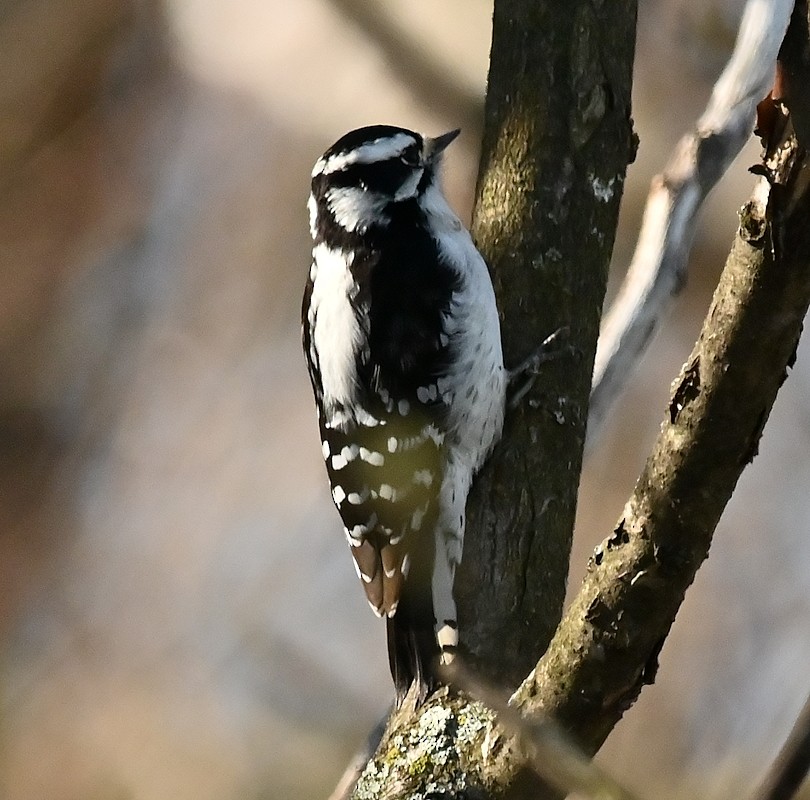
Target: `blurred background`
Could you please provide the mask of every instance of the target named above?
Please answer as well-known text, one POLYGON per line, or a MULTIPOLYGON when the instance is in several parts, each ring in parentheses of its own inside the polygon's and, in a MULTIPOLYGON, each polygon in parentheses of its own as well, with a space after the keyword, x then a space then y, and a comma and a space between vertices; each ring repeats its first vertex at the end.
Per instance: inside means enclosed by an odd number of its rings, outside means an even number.
MULTIPOLYGON (((325 797, 391 697, 381 628, 363 601, 329 497, 298 338, 300 295, 310 261, 305 203, 311 163, 349 128, 382 120, 436 134, 464 123, 465 132, 449 154, 446 181, 455 206, 469 218, 489 44, 491 1, 455 0, 367 4, 360 16, 346 0, 61 0, 6 0, 0 4, 0 797, 12 800, 208 800, 325 797)), ((730 797, 748 787, 773 756, 810 688, 810 459, 810 358, 805 344, 768 425, 759 456, 747 470, 663 653, 658 679, 613 734, 600 757, 646 797, 730 797)), ((629 388, 586 467, 570 586, 575 589, 590 550, 614 525, 658 428, 673 380, 694 341, 751 183, 752 144, 713 195, 702 219, 688 288, 629 388)), ((674 142, 699 114, 732 46, 742 3, 719 0, 643 0, 641 8, 634 114, 642 146, 629 174, 615 273, 627 263, 650 176, 661 169, 674 142)))

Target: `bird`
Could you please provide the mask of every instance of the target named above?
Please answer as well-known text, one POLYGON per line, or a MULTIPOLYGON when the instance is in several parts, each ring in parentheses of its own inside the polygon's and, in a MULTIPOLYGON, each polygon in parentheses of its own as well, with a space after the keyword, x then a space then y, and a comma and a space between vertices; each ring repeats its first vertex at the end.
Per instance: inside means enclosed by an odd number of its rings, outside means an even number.
POLYGON ((302 303, 302 342, 317 409, 322 450, 332 494, 366 599, 376 615, 386 619, 388 654, 398 707, 412 688, 418 705, 441 683, 440 668, 455 659, 459 638, 453 584, 463 545, 466 501, 474 478, 502 434, 508 378, 503 362, 498 311, 490 273, 470 234, 446 200, 439 181, 442 156, 461 131, 455 130, 433 138, 394 125, 372 125, 348 132, 325 151, 312 168, 308 206, 313 255, 302 303))

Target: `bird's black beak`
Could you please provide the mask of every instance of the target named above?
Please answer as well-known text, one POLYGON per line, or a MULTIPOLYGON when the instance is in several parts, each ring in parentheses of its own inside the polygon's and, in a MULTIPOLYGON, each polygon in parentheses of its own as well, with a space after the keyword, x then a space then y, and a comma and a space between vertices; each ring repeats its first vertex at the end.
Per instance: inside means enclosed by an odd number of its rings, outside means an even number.
POLYGON ((434 138, 425 138, 423 148, 423 157, 426 162, 436 161, 441 154, 446 148, 460 133, 460 129, 456 129, 434 138))

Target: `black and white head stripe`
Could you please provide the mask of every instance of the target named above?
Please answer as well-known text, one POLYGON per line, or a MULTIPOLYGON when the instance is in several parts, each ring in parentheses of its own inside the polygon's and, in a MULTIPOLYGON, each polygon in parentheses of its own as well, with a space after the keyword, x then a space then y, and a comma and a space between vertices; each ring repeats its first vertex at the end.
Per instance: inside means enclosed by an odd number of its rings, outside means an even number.
POLYGON ((312 177, 331 174, 343 170, 352 165, 375 164, 393 159, 406 159, 413 167, 419 163, 423 146, 423 138, 416 132, 379 125, 360 129, 352 132, 339 139, 315 164, 312 171, 312 177))
POLYGON ((453 131, 437 138, 426 138, 415 132, 389 126, 378 125, 359 129, 342 137, 317 161, 312 172, 311 196, 309 205, 311 230, 316 241, 327 241, 344 249, 363 244, 354 234, 362 235, 389 225, 391 217, 389 206, 421 196, 434 181, 437 166, 442 152, 459 132, 453 131))

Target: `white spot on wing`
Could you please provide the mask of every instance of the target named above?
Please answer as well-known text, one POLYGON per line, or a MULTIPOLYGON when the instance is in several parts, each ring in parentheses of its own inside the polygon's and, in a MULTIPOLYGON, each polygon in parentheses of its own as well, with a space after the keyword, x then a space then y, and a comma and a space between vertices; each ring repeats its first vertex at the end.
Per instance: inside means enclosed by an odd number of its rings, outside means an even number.
POLYGON ((360 452, 360 448, 355 445, 348 446, 348 445, 342 448, 340 453, 332 457, 332 468, 338 470, 345 468, 347 464, 354 460, 360 452))
POLYGON ((339 505, 346 499, 346 495, 343 487, 339 485, 335 485, 332 490, 332 494, 335 504, 339 505))
POLYGON ((427 469, 414 471, 413 480, 415 483, 429 487, 432 485, 434 477, 432 472, 427 469))
POLYGON ((397 498, 397 493, 395 489, 391 485, 387 484, 381 484, 379 488, 379 496, 384 499, 389 501, 393 501, 397 498))
POLYGON ((397 438, 393 437, 389 437, 387 444, 387 446, 389 453, 395 453, 398 447, 399 442, 398 442, 397 438))
POLYGON ((365 536, 368 532, 367 526, 361 525, 356 525, 350 530, 344 527, 344 532, 348 542, 353 547, 359 547, 362 543, 365 536))
POLYGON ((322 443, 322 448, 323 458, 326 459, 330 456, 330 447, 328 441, 324 440, 322 443))
POLYGON ((354 460, 360 452, 360 447, 356 445, 347 445, 342 448, 341 454, 347 462, 354 460))
POLYGON ((410 409, 410 403, 405 399, 399 400, 397 405, 398 411, 401 416, 405 416, 409 413, 410 409))
POLYGON ((367 427, 373 427, 382 426, 386 424, 384 420, 377 419, 362 408, 358 408, 356 411, 355 416, 358 423, 367 427))
POLYGON ((422 507, 414 510, 411 517, 411 528, 416 531, 420 529, 422 524, 423 519, 426 512, 426 507, 422 507))
POLYGON ((362 460, 373 466, 382 466, 384 463, 384 456, 380 453, 375 451, 371 451, 361 446, 359 453, 362 460))

